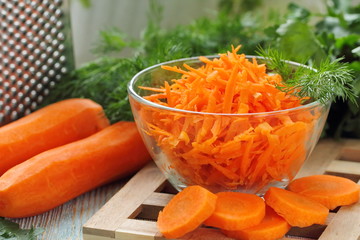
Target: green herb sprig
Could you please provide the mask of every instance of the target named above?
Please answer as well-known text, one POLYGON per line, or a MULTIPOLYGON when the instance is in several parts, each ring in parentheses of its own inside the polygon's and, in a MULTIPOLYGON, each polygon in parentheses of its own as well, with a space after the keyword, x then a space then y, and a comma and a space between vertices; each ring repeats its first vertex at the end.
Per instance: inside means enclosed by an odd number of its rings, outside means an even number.
POLYGON ((37 236, 41 235, 44 231, 45 230, 41 228, 21 229, 17 223, 10 221, 4 218, 0 218, 0 239, 2 239, 7 240, 5 239, 14 240, 36 240, 37 236))
POLYGON ((354 77, 353 72, 347 63, 341 62, 342 58, 339 58, 332 61, 328 58, 320 62, 319 66, 314 68, 308 67, 303 64, 300 65, 295 68, 286 61, 285 61, 282 53, 276 49, 268 48, 266 49, 259 47, 257 54, 263 57, 268 68, 269 69, 281 75, 284 81, 285 86, 279 87, 282 91, 293 94, 301 98, 309 97, 313 100, 326 104, 339 98, 344 101, 348 100, 356 104, 357 103, 356 98, 357 98, 356 91, 354 87, 354 77))

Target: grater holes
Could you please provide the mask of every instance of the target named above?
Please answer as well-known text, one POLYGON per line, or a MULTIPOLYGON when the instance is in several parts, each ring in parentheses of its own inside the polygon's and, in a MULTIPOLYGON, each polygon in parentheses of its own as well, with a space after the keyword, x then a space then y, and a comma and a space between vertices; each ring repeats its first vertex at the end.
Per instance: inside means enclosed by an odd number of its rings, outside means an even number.
POLYGON ((58 20, 59 19, 55 16, 53 15, 49 18, 49 22, 53 24, 57 22, 58 20))
MULTIPOLYGON (((22 66, 24 70, 28 70, 29 68, 29 63, 27 61, 23 61, 21 64, 19 60, 19 65, 22 66)), ((20 57, 17 58, 22 59, 20 57)))
MULTIPOLYGON (((47 22, 42 26, 48 31, 52 28, 50 23, 48 22, 47 22)), ((49 36, 51 35, 46 35, 49 36)))
POLYGON ((12 111, 10 117, 11 120, 14 121, 17 119, 18 119, 18 115, 17 111, 12 111))
POLYGON ((26 8, 23 10, 26 15, 29 16, 32 14, 32 8, 28 7, 24 7, 26 8))
MULTIPOLYGON (((25 111, 30 114, 31 109, 36 108, 36 105, 30 106, 32 101, 39 103, 43 100, 44 94, 48 94, 49 90, 46 88, 54 86, 56 81, 62 78, 62 72, 67 72, 68 68, 62 68, 62 64, 59 59, 66 49, 63 49, 64 46, 59 46, 66 37, 59 31, 64 27, 64 22, 57 23, 63 15, 61 7, 63 1, 53 0, 43 0, 39 1, 25 0, 0 0, 0 27, 0 31, 5 32, 0 35, 0 40, 5 39, 7 43, 0 47, 0 60, 5 63, 0 66, 4 80, 0 79, 1 91, 1 100, 5 101, 5 93, 8 99, 9 94, 13 100, 10 105, 11 111, 21 111, 16 107, 22 103, 22 115, 25 111), (29 104, 24 104, 26 100, 29 104), (53 54, 54 50, 58 53, 53 54), (37 96, 34 95, 35 91, 37 96)), ((3 120, 7 122, 16 117, 7 111, 3 120)))
POLYGON ((23 75, 23 71, 21 70, 23 69, 17 68, 15 72, 17 76, 17 77, 21 78, 23 75))
POLYGON ((14 75, 10 75, 9 79, 11 83, 11 84, 15 84, 16 80, 16 76, 14 75))
POLYGON ((62 0, 54 0, 54 4, 57 6, 61 6, 63 2, 62 0))
MULTIPOLYGON (((17 53, 20 53, 22 49, 20 45, 16 45, 15 48, 14 48, 17 53)), ((16 56, 15 60, 17 58, 16 56)))
POLYGON ((4 103, 8 104, 9 102, 10 104, 10 94, 9 93, 5 93, 4 96, 4 103))
POLYGON ((36 11, 42 14, 45 12, 44 7, 40 5, 38 7, 37 5, 36 11))
POLYGON ((41 78, 43 75, 41 72, 37 72, 35 75, 35 76, 37 80, 41 78))
POLYGON ((56 9, 54 13, 56 17, 60 18, 61 17, 63 16, 63 11, 59 9, 56 9))
POLYGON ((62 21, 58 21, 55 25, 56 28, 60 30, 63 29, 63 25, 64 26, 62 21))
POLYGON ((32 19, 34 20, 32 21, 38 21, 40 17, 39 16, 36 12, 32 12, 30 16, 31 18, 32 19))
MULTIPOLYGON (((24 85, 23 81, 19 80, 16 82, 17 87, 20 89, 24 86, 24 85)), ((20 91, 19 93, 21 93, 20 91)))
POLYGON ((36 59, 35 61, 35 56, 34 55, 30 55, 29 57, 28 55, 28 59, 31 63, 35 63, 36 59))
POLYGON ((44 96, 48 96, 50 92, 49 89, 44 89, 43 94, 44 96))
POLYGON ((57 35, 57 38, 62 41, 66 40, 65 39, 65 35, 61 32, 60 31, 57 35))
POLYGON ((26 82, 30 81, 30 75, 27 73, 26 72, 23 76, 23 78, 26 82))
POLYGON ((14 21, 14 16, 13 15, 9 15, 9 13, 6 17, 7 22, 11 24, 8 25, 12 25, 14 21))
POLYGON ((47 6, 48 10, 50 10, 52 12, 56 12, 57 9, 56 8, 54 4, 48 2, 47 4, 48 8, 47 6))
POLYGON ((18 94, 16 96, 20 101, 23 100, 24 96, 24 93, 20 91, 16 93, 18 94))
POLYGON ((25 109, 25 108, 24 104, 20 103, 17 107, 17 111, 22 114, 24 113, 25 109))
MULTIPOLYGON (((10 72, 8 70, 4 70, 3 73, 3 77, 4 75, 5 79, 8 79, 10 75, 10 72)), ((5 65, 4 63, 3 66, 7 67, 6 63, 5 65)))
POLYGON ((19 20, 23 23, 27 22, 26 21, 26 16, 22 13, 20 13, 18 19, 19 17, 19 20))
MULTIPOLYGON (((5 115, 9 115, 11 111, 11 110, 10 106, 6 105, 5 104, 4 111, 5 115)), ((6 104, 6 101, 5 102, 6 104)))
POLYGON ((39 18, 37 21, 38 24, 42 26, 44 26, 45 22, 46 22, 43 18, 39 18))
MULTIPOLYGON (((6 81, 4 82, 3 83, 3 87, 6 92, 8 92, 10 88, 10 84, 6 81)), ((6 93, 4 96, 5 99, 6 95, 6 93)))
POLYGON ((51 16, 50 12, 48 11, 44 11, 43 15, 47 21, 48 20, 49 20, 51 16))
MULTIPOLYGON (((42 78, 41 81, 44 85, 48 85, 50 81, 48 77, 46 76, 42 78)), ((52 69, 51 71, 53 71, 52 69)))
POLYGON ((41 95, 39 95, 36 100, 37 103, 40 104, 41 104, 44 99, 45 98, 41 95))
POLYGON ((37 108, 38 105, 37 102, 32 102, 30 106, 30 110, 33 111, 37 108))
POLYGON ((33 74, 35 73, 35 68, 32 66, 29 67, 29 72, 33 74))

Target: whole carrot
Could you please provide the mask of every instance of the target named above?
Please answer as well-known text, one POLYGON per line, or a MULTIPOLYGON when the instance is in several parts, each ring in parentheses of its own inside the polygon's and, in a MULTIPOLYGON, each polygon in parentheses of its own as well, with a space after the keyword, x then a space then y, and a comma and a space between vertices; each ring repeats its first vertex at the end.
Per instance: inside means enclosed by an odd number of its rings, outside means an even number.
POLYGON ((18 120, 4 126, 0 128, 0 176, 12 167, 42 152, 89 136, 109 125, 109 121, 104 115, 102 107, 98 104, 88 99, 68 99, 52 104, 30 114, 18 120))
POLYGON ((87 138, 52 149, 39 154, 28 160, 12 168, 0 177, 0 216, 13 218, 31 216, 47 211, 83 193, 103 184, 128 175, 141 168, 150 158, 134 122, 119 122, 87 138))

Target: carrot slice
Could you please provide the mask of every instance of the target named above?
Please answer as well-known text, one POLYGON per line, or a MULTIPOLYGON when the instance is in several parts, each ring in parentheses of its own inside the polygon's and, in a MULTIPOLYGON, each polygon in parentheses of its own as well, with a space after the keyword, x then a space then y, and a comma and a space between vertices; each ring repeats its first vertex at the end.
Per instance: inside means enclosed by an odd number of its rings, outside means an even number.
POLYGON ((281 216, 292 226, 305 227, 315 224, 324 224, 328 215, 329 211, 325 206, 299 194, 284 189, 272 187, 265 193, 264 197, 266 204, 272 208, 281 216))
POLYGON ((291 227, 286 221, 285 219, 280 216, 271 208, 267 206, 266 209, 266 214, 263 220, 257 225, 253 227, 242 230, 236 231, 222 231, 228 236, 236 239, 249 240, 274 240, 282 238, 290 229, 291 227))
POLYGON ((204 188, 197 186, 189 186, 177 194, 176 194, 159 214, 158 217, 157 225, 161 233, 167 238, 177 238, 182 236, 189 232, 194 230, 201 225, 203 221, 211 215, 215 209, 215 207, 217 196, 204 188))
POLYGON ((221 192, 216 194, 218 198, 217 197, 216 207, 214 212, 209 218, 205 220, 204 224, 209 226, 216 227, 226 230, 239 230, 251 227, 256 225, 261 222, 265 215, 265 204, 263 200, 259 197, 257 195, 237 192, 221 192))
POLYGON ((298 193, 307 197, 322 204, 330 209, 334 209, 339 206, 348 205, 355 203, 359 201, 360 191, 360 186, 354 182, 348 179, 342 177, 327 175, 313 175, 293 180, 288 186, 288 190, 298 193))

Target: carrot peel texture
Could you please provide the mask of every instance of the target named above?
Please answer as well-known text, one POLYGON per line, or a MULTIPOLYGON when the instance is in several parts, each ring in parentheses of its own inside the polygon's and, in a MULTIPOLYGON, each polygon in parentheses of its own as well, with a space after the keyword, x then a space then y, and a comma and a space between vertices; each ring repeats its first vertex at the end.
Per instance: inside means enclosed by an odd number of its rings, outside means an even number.
POLYGON ((14 166, 44 151, 75 141, 85 138, 109 126, 109 121, 106 117, 101 106, 89 99, 79 99, 76 98, 60 101, 42 108, 20 119, 10 123, 0 128, 0 176, 9 169, 14 166))
POLYGON ((151 159, 144 145, 140 135, 134 122, 118 122, 88 137, 41 153, 13 167, 0 177, 0 216, 14 218, 32 216, 47 211, 64 203, 88 191, 101 185, 122 177, 128 176, 138 170, 151 159))

